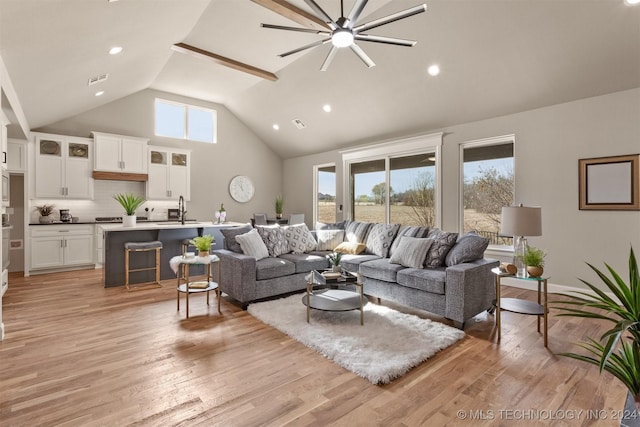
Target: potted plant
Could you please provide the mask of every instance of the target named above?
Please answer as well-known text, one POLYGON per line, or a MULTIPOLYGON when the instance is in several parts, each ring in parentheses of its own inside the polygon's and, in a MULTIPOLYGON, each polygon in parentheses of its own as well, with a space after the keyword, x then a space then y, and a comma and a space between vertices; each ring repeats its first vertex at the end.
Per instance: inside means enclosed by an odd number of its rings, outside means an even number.
POLYGON ((627 400, 634 401, 636 409, 640 410, 640 274, 634 252, 631 247, 629 259, 629 284, 625 282, 615 270, 605 263, 611 278, 591 264, 586 263, 599 277, 618 301, 615 300, 596 286, 580 279, 593 293, 577 291, 572 294, 560 294, 569 298, 569 301, 554 301, 563 312, 558 316, 564 316, 602 319, 613 323, 612 328, 602 334, 599 339, 589 338, 577 345, 588 351, 587 355, 568 352, 559 355, 593 364, 615 376, 627 387, 629 396, 627 400))
POLYGON ((142 205, 146 200, 141 196, 136 196, 132 193, 118 193, 112 197, 119 202, 125 211, 125 216, 123 216, 123 226, 128 227, 135 226, 136 222, 136 217, 135 213, 136 209, 142 205))
POLYGON ((284 200, 282 196, 277 196, 275 200, 275 207, 276 217, 277 219, 281 219, 283 215, 283 212, 284 200))
POLYGON ((546 253, 542 250, 533 246, 528 246, 522 259, 524 263, 527 267, 527 270, 529 277, 539 277, 543 275, 544 260, 546 253))
POLYGON ((333 272, 341 272, 340 262, 343 254, 340 252, 333 252, 327 256, 333 272))
POLYGON ((54 205, 43 204, 45 205, 37 206, 34 208, 40 213, 39 222, 43 224, 48 224, 53 222, 53 218, 51 215, 54 211, 54 205))
POLYGON ((195 247, 198 251, 198 257, 208 257, 210 253, 211 244, 215 241, 212 235, 202 235, 204 236, 195 237, 188 242, 195 247))

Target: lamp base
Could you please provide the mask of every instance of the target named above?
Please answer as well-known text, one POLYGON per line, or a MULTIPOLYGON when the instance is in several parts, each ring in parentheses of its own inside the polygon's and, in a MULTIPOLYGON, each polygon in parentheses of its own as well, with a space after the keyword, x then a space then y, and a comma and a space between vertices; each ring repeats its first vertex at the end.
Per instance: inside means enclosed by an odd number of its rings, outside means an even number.
POLYGON ((524 236, 520 236, 516 238, 514 245, 514 258, 513 262, 517 269, 516 276, 520 278, 524 278, 528 277, 527 267, 524 261, 525 251, 526 253, 527 241, 524 236))

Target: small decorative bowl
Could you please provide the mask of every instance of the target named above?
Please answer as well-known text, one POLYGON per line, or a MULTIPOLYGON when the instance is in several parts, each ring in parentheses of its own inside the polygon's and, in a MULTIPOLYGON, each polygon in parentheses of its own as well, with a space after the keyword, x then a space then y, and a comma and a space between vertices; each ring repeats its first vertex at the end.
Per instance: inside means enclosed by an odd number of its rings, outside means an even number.
POLYGON ((195 252, 186 252, 185 254, 185 258, 194 258, 195 256, 195 252))

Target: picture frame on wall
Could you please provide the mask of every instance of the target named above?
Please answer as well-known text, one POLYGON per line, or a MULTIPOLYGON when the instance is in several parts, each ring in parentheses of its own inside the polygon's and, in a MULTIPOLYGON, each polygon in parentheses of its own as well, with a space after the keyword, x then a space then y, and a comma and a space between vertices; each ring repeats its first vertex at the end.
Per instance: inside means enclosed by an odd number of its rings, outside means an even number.
POLYGON ((595 158, 579 159, 579 210, 640 210, 640 176, 639 172, 640 162, 640 154, 595 158))

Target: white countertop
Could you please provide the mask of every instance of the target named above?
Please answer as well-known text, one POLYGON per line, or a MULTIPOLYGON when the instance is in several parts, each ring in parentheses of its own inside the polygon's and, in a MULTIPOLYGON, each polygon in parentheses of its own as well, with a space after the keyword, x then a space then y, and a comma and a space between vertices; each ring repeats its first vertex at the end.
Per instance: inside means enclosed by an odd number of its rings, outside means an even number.
POLYGON ((124 231, 147 230, 174 229, 191 228, 216 227, 230 227, 247 225, 245 223, 231 222, 227 222, 220 224, 209 221, 187 222, 183 225, 179 222, 158 222, 160 223, 146 222, 139 222, 133 227, 125 227, 120 223, 109 223, 97 224, 105 231, 124 231))

